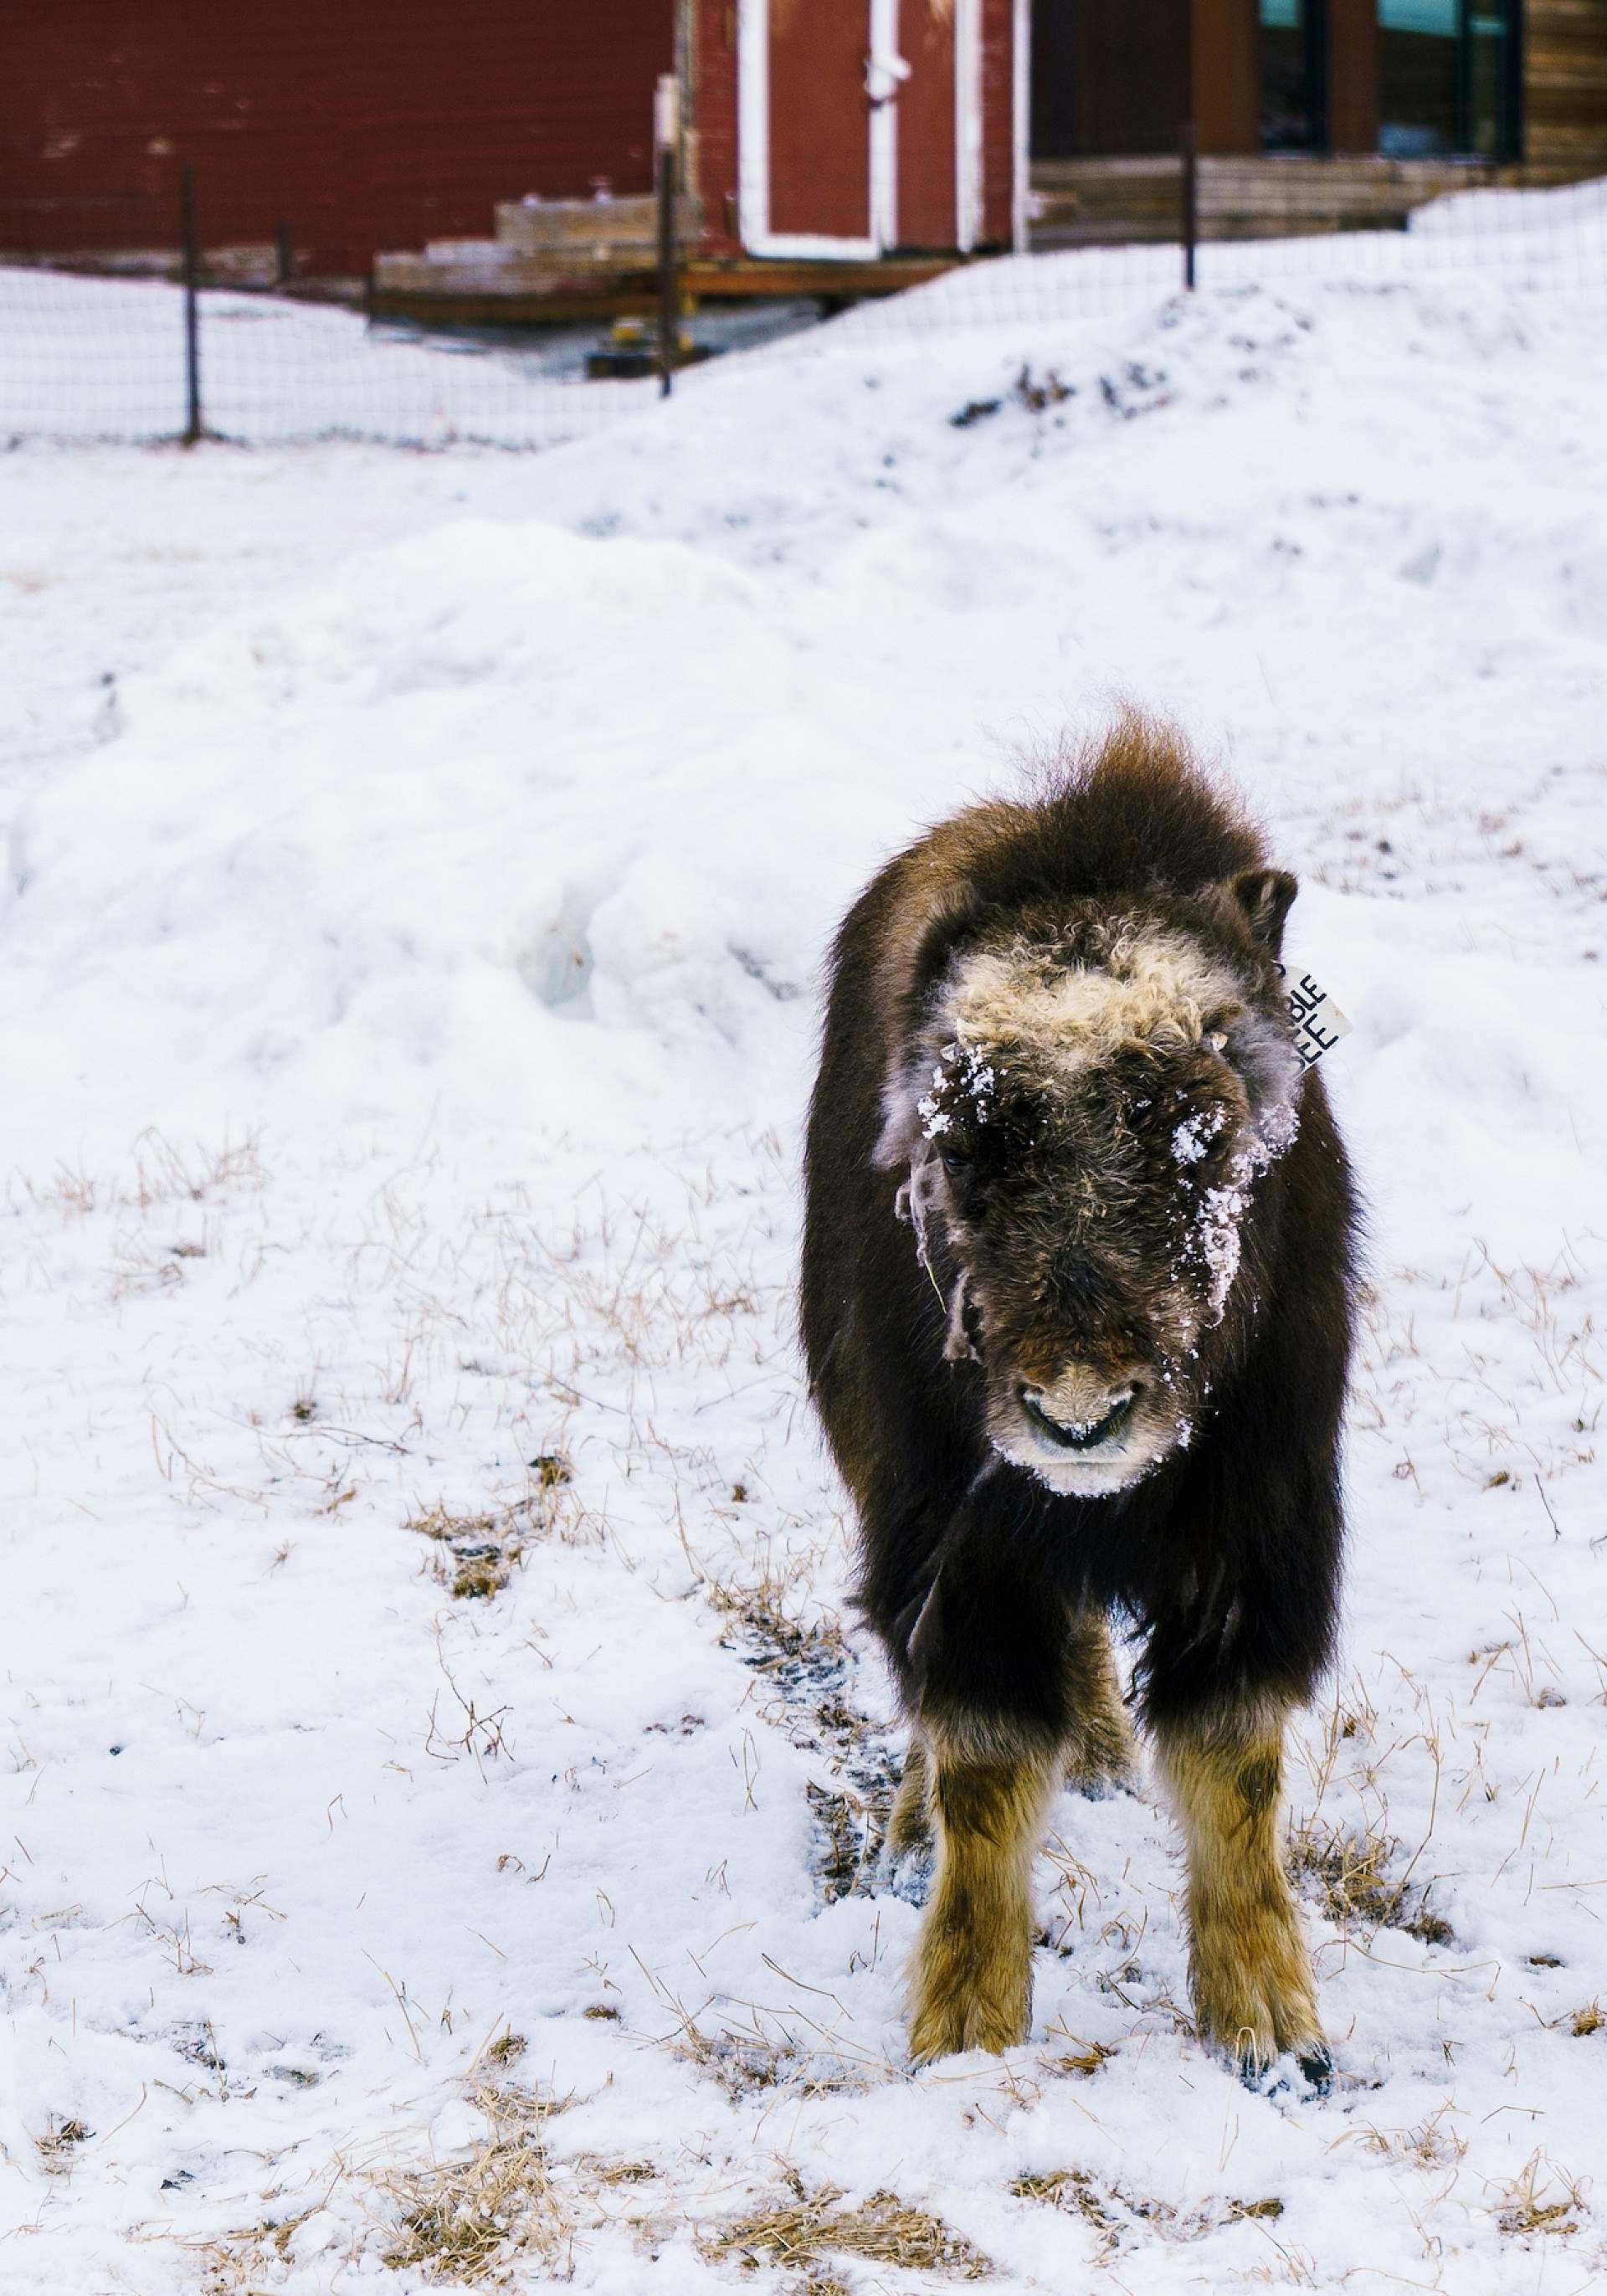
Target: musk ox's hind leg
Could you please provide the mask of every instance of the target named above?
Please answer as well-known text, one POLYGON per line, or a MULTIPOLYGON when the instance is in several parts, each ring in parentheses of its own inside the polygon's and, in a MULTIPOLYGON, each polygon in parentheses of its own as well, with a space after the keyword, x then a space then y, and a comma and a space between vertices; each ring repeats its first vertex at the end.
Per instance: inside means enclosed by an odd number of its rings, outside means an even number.
POLYGON ((1065 1750, 1064 1782, 1074 1790, 1092 1796, 1130 1783, 1135 1767, 1135 1745, 1116 1671, 1107 1622, 1101 1613, 1081 1613, 1070 1622, 1068 1644, 1068 1695, 1070 1726, 1065 1750))
POLYGON ((1030 2019, 1032 1926, 1030 1869, 1059 1764, 1038 1750, 1013 1750, 1002 1731, 974 1748, 934 1732, 928 1737, 929 1800, 936 1840, 937 1873, 912 1974, 910 2052, 916 2063, 976 2047, 999 2053, 1025 2040, 1030 2019))
POLYGON ((930 1801, 930 1771, 925 1745, 920 1734, 913 1732, 888 1824, 885 1854, 888 1865, 898 1879, 913 1871, 918 1874, 930 1861, 934 1839, 930 1801))
POLYGON ((1254 2079, 1282 2052, 1292 2053, 1308 2079, 1321 2087, 1332 2074, 1332 2059, 1319 2022, 1309 1958, 1283 1866, 1281 1816, 1284 1714, 1280 1708, 1259 1713, 1170 1720, 1157 1737, 1161 1768, 1185 1837, 1191 1982, 1200 2037, 1254 2079))

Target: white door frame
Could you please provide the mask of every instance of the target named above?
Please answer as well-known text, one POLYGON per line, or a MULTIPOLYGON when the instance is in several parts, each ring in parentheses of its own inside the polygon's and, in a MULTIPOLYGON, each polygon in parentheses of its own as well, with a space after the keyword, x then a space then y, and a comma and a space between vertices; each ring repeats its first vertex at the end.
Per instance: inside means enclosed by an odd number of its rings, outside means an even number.
MULTIPOLYGON (((776 233, 770 229, 770 170, 769 0, 740 0, 738 54, 739 226, 743 249, 752 255, 813 259, 866 260, 879 256, 884 242, 874 234, 885 218, 885 152, 892 127, 891 105, 883 104, 871 112, 868 128, 871 146, 868 227, 866 236, 776 233), (878 141, 878 128, 884 116, 889 120, 878 141)), ((897 8, 897 0, 869 0, 868 21, 877 9, 897 8)))
POLYGON ((968 253, 982 236, 983 168, 980 0, 955 0, 955 46, 956 247, 968 253))
POLYGON ((1029 248, 1029 121, 1030 98, 1030 0, 1014 0, 1013 13, 1013 101, 1012 246, 1016 252, 1027 252, 1029 248))
POLYGON ((909 70, 898 53, 898 0, 870 0, 870 59, 866 81, 873 75, 881 88, 878 98, 873 91, 870 119, 870 185, 872 232, 879 253, 898 244, 898 93, 909 70))

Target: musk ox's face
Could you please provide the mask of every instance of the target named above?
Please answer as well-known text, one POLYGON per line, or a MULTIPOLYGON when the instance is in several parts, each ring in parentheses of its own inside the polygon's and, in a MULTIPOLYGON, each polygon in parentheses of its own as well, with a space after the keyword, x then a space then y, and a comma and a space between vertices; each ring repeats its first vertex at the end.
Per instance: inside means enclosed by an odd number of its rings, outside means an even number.
POLYGON ((1292 1138, 1299 1066, 1288 1036, 1246 972, 1169 921, 1091 914, 1054 932, 968 947, 949 969, 913 1063, 890 1093, 888 1133, 909 1160, 907 1209, 949 1309, 948 1353, 980 1360, 994 1448, 1058 1491, 1090 1497, 1124 1489, 1186 1443, 1209 1394, 1211 1342, 1239 1273, 1241 1222, 1257 1175, 1292 1138))

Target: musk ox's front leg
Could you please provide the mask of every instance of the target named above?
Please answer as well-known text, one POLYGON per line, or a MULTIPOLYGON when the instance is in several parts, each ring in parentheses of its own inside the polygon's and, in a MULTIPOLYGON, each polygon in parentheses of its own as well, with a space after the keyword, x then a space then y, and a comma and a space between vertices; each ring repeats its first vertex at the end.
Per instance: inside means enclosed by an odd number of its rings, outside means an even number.
MULTIPOLYGON (((903 1652, 900 1673, 922 1751, 919 1764, 935 1851, 935 1874, 911 1979, 910 2044, 916 2062, 978 2046, 999 2053, 1025 2039, 1030 2012, 1033 1921, 1029 1874, 1048 1800, 1060 1777, 1069 1737, 1065 1611, 1021 1522, 999 1514, 1000 1497, 985 1485, 974 1490, 949 1526, 941 1563, 903 1652)), ((907 1831, 915 1813, 900 1813, 907 1831)))
POLYGON ((937 1853, 936 1878, 912 1973, 910 2051, 915 2063, 973 2048, 1001 2052, 1025 2040, 1030 2019, 1032 1929, 1030 1867, 1058 1765, 1045 1748, 1000 1732, 929 1728, 923 1766, 937 1853))
POLYGON ((1192 1992, 1201 2038, 1228 2056, 1247 2077, 1259 2074, 1282 2051, 1293 2054, 1308 2079, 1322 2086, 1332 2073, 1332 2060, 1320 2026, 1309 1958, 1283 1866, 1281 1816, 1285 1707, 1271 1703, 1169 1720, 1156 1732, 1160 1766, 1186 1840, 1192 1992))

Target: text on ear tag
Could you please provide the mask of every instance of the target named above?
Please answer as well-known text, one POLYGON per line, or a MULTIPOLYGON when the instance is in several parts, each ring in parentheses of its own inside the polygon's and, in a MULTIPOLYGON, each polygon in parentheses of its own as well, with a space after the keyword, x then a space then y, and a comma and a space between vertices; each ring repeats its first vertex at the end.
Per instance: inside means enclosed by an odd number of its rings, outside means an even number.
POLYGON ((1287 1006, 1294 1034, 1295 1048, 1303 1068, 1311 1067, 1350 1030, 1352 1024, 1309 972, 1296 972, 1278 960, 1275 965, 1284 987, 1287 1006))

